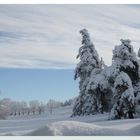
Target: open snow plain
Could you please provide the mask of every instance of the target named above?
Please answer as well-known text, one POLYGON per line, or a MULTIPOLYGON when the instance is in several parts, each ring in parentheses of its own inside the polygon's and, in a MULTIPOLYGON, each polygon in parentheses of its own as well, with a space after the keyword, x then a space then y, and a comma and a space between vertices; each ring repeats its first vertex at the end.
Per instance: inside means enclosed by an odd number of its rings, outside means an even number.
POLYGON ((136 136, 140 135, 140 118, 133 119, 117 120, 108 120, 108 114, 104 113, 106 114, 100 115, 102 114, 88 116, 84 117, 75 117, 71 118, 70 116, 72 111, 72 107, 68 106, 66 107, 62 107, 56 110, 55 109, 52 115, 51 115, 47 112, 41 115, 35 114, 37 115, 31 115, 27 116, 27 115, 24 116, 10 117, 6 120, 0 120, 0 135, 22 135, 27 136, 25 135, 32 136, 53 136, 57 135, 62 136, 114 136, 123 136, 121 135, 127 136, 129 135, 136 136))

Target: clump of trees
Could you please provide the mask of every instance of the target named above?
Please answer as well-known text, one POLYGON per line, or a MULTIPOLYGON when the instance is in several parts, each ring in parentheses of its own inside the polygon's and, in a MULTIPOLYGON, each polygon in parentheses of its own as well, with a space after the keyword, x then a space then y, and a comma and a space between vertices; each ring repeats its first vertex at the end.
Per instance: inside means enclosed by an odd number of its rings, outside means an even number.
POLYGON ((72 98, 72 99, 67 100, 62 103, 61 104, 62 107, 69 106, 73 106, 76 100, 76 98, 72 98))
POLYGON ((79 78, 79 87, 80 93, 75 103, 73 110, 72 116, 88 115, 93 114, 99 113, 110 112, 110 119, 133 118, 138 114, 137 108, 140 104, 140 49, 137 56, 132 47, 130 39, 121 39, 121 44, 116 46, 113 51, 112 64, 111 66, 106 66, 102 58, 100 59, 95 47, 91 41, 90 36, 87 30, 83 28, 80 32, 82 36, 82 45, 79 50, 77 58, 81 60, 76 66, 74 79, 79 78))
POLYGON ((43 103, 36 100, 34 100, 29 102, 21 101, 21 102, 10 100, 12 99, 4 98, 6 99, 1 99, 0 102, 0 117, 1 119, 5 119, 6 117, 10 115, 11 116, 19 116, 35 114, 40 114, 44 112, 45 110, 45 106, 47 105, 43 103))
POLYGON ((61 107, 62 106, 62 102, 56 101, 52 99, 50 99, 47 104, 46 106, 50 114, 52 115, 55 109, 61 107))
POLYGON ((70 105, 70 101, 72 100, 70 100, 63 102, 65 103, 61 102, 51 99, 46 103, 40 102, 38 100, 34 100, 27 102, 23 101, 19 102, 21 101, 14 101, 8 98, 5 98, 0 100, 0 119, 6 119, 8 115, 9 116, 17 116, 32 115, 39 114, 39 115, 45 112, 46 112, 52 115, 55 110, 56 109, 60 107, 64 107, 65 106, 70 105))

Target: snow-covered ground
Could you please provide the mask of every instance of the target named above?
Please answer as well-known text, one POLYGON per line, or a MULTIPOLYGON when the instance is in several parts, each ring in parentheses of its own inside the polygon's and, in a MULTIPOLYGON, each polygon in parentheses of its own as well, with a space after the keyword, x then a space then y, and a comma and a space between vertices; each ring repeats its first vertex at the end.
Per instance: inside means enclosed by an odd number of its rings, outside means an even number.
POLYGON ((108 120, 108 114, 104 114, 102 115, 100 114, 91 116, 81 117, 75 117, 71 118, 70 116, 72 111, 72 107, 67 106, 69 107, 66 107, 60 108, 54 111, 52 115, 48 113, 47 113, 40 115, 35 115, 16 117, 10 117, 6 120, 0 120, 0 135, 42 135, 40 136, 49 135, 70 135, 68 136, 75 135, 96 135, 100 136, 105 135, 109 136, 110 135, 140 135, 140 120, 139 118, 135 119, 117 120, 108 120))

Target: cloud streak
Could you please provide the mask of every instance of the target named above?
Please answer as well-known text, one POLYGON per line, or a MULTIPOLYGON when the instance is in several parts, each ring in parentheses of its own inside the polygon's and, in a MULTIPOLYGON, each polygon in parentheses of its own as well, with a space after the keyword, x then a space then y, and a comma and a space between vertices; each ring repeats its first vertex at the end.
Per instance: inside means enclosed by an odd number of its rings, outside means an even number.
POLYGON ((112 51, 115 45, 119 43, 120 38, 131 38, 135 50, 137 51, 139 47, 140 41, 139 37, 140 35, 140 6, 130 5, 0 5, 0 15, 1 19, 0 24, 0 67, 33 68, 52 68, 67 69, 74 68, 78 60, 75 59, 75 57, 81 44, 80 45, 81 38, 78 31, 83 28, 87 28, 89 31, 94 44, 99 53, 100 57, 103 57, 106 64, 111 65, 112 51))

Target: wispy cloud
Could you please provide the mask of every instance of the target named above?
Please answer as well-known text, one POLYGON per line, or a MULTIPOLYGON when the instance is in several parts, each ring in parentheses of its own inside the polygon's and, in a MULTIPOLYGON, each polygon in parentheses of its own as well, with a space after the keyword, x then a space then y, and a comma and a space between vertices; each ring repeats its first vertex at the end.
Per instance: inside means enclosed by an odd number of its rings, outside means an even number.
POLYGON ((83 28, 87 28, 89 31, 96 48, 98 51, 101 58, 102 55, 107 65, 111 64, 112 50, 115 45, 119 43, 120 38, 131 38, 135 50, 137 51, 139 47, 140 41, 140 5, 0 5, 0 18, 1 16, 0 25, 0 67, 32 68, 73 68, 77 62, 75 57, 81 44, 80 43, 81 38, 78 31, 83 28))

